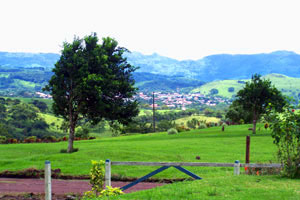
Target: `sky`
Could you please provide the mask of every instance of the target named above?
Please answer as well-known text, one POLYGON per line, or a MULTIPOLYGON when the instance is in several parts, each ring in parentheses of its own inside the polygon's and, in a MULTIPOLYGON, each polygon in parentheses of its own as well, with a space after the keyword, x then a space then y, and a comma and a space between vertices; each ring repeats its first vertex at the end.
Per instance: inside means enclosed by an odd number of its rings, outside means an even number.
POLYGON ((214 54, 243 54, 268 53, 279 50, 286 50, 300 53, 300 0, 294 0, 0 0, 0 51, 19 52, 47 52, 60 53, 64 41, 71 42, 75 35, 81 37, 96 32, 99 38, 110 36, 117 40, 120 46, 125 47, 131 51, 137 51, 147 55, 155 53, 180 60, 189 59, 197 59, 214 54))

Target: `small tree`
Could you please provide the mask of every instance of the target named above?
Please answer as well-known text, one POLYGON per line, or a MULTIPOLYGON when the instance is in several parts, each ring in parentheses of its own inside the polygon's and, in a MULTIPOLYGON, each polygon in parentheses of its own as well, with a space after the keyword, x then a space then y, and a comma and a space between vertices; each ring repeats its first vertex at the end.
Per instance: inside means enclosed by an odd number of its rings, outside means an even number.
POLYGON ((99 123, 102 119, 115 120, 125 124, 134 116, 138 115, 137 102, 131 99, 136 92, 132 73, 136 68, 127 63, 127 59, 123 57, 123 53, 127 51, 125 48, 118 47, 118 43, 115 40, 108 37, 103 39, 102 44, 98 44, 98 36, 94 33, 82 39, 77 38, 71 43, 64 42, 61 56, 53 70, 54 74, 51 78, 48 85, 43 89, 49 91, 53 98, 54 103, 52 107, 55 114, 62 117, 69 122, 69 139, 67 152, 72 152, 76 124, 81 118, 85 118, 94 124, 99 123))
POLYGON ((253 125, 253 134, 257 133, 256 132, 256 126, 257 120, 259 120, 262 114, 266 113, 267 109, 268 103, 272 103, 274 109, 280 111, 286 102, 283 96, 279 90, 273 86, 269 80, 261 79, 261 76, 257 74, 254 74, 250 82, 246 82, 245 87, 239 91, 236 96, 237 97, 236 101, 242 106, 244 110, 252 113, 253 125))
POLYGON ((230 105, 228 110, 226 114, 226 118, 231 120, 232 122, 236 123, 240 123, 242 119, 245 123, 251 123, 252 121, 252 116, 251 112, 244 110, 242 105, 238 104, 240 103, 236 101, 232 101, 234 102, 230 105))
MULTIPOLYGON (((290 106, 285 106, 282 113, 277 113, 274 109, 268 117, 271 124, 272 136, 274 140, 274 144, 276 144, 278 148, 278 157, 284 167, 283 174, 291 178, 300 178, 300 112, 296 113, 294 108, 290 106)), ((270 104, 271 108, 273 106, 270 104)))

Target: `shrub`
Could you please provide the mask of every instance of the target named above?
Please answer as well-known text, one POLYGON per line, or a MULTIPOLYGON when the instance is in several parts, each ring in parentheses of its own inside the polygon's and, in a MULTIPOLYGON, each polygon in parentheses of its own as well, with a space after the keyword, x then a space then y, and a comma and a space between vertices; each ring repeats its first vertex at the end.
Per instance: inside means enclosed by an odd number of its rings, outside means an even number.
POLYGON ((167 131, 168 135, 178 134, 176 133, 178 133, 177 129, 173 128, 171 128, 167 131))
POLYGON ((171 128, 175 127, 175 122, 168 120, 163 120, 159 121, 157 125, 157 129, 160 131, 166 131, 171 128))
POLYGON ((105 162, 101 160, 99 162, 97 161, 92 161, 92 167, 90 171, 91 178, 90 181, 91 186, 92 184, 92 189, 95 193, 97 196, 102 190, 104 185, 105 169, 105 162))
POLYGON ((87 128, 83 127, 84 128, 79 128, 77 131, 76 129, 75 136, 76 137, 84 139, 87 139, 89 136, 89 130, 87 128))
POLYGON ((198 127, 200 129, 202 129, 207 128, 206 124, 202 123, 200 123, 198 127))
POLYGON ((46 136, 43 138, 43 142, 57 142, 57 140, 55 136, 46 136))
POLYGON ((82 199, 91 199, 104 197, 115 196, 122 194, 124 194, 123 193, 120 188, 115 188, 108 186, 106 186, 106 189, 103 189, 104 184, 105 172, 105 162, 101 160, 99 162, 97 161, 92 161, 92 167, 90 171, 91 179, 90 178, 90 183, 92 186, 92 191, 89 191, 85 192, 82 199))
POLYGON ((24 142, 27 143, 32 143, 36 142, 37 138, 36 136, 30 136, 26 138, 25 138, 24 142))
POLYGON ((2 144, 6 143, 7 139, 5 136, 0 136, 0 144, 2 144))
POLYGON ((234 87, 229 87, 228 90, 228 92, 234 92, 234 87))
POLYGON ((124 194, 121 189, 117 187, 115 188, 108 186, 107 185, 107 189, 101 191, 99 197, 110 196, 116 196, 122 194, 124 194))
MULTIPOLYGON (((269 117, 270 122, 270 127, 272 131, 271 134, 274 140, 273 142, 277 145, 278 149, 278 157, 280 161, 283 166, 283 175, 292 178, 300 178, 300 119, 300 113, 296 113, 294 108, 289 105, 284 107, 282 113, 277 113, 272 108, 269 117)), ((270 107, 273 105, 269 104, 270 107)))
POLYGON ((189 129, 184 126, 176 126, 176 130, 179 132, 189 131, 191 129, 189 129))

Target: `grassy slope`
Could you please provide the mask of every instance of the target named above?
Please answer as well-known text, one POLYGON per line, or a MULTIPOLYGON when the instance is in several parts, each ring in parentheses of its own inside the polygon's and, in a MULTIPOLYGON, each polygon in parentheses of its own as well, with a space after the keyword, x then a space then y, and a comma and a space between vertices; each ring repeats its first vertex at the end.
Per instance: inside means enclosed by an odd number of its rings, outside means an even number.
MULTIPOLYGON (((116 161, 159 161, 196 162, 195 156, 201 156, 201 162, 227 162, 232 163, 236 160, 244 160, 245 142, 245 136, 249 133, 248 129, 249 125, 243 125, 241 126, 227 126, 225 132, 221 132, 221 128, 217 127, 206 129, 192 131, 175 135, 168 135, 165 133, 127 136, 86 141, 75 141, 75 147, 79 147, 80 151, 72 154, 63 154, 59 153, 60 149, 66 148, 67 144, 66 142, 51 144, 16 144, 0 145, 0 171, 5 169, 14 170, 32 167, 43 168, 43 164, 45 160, 51 160, 54 168, 61 168, 62 172, 68 174, 89 174, 90 160, 110 159, 116 161)), ((251 147, 251 162, 267 162, 271 160, 275 161, 275 154, 276 150, 268 131, 260 131, 256 136, 252 136, 251 147)), ((135 167, 130 167, 126 168, 118 166, 114 166, 113 173, 129 176, 140 176, 150 169, 135 167)), ((178 177, 182 177, 181 173, 173 173, 169 171, 158 176, 171 178, 178 177)), ((200 172, 208 170, 203 168, 194 168, 195 172, 200 172)), ((223 172, 231 169, 224 168, 216 171, 223 172)))
POLYGON ((123 195, 113 198, 109 198, 112 200, 118 199, 119 200, 141 200, 139 199, 148 200, 188 200, 223 199, 238 200, 242 199, 253 200, 264 199, 271 200, 295 200, 300 198, 300 184, 299 180, 293 180, 282 178, 275 176, 250 176, 246 175, 234 176, 230 173, 223 176, 210 176, 201 180, 195 181, 190 181, 179 183, 175 183, 152 189, 123 195))
POLYGON ((175 120, 175 123, 179 125, 184 125, 182 124, 186 125, 187 121, 192 120, 194 118, 198 120, 199 121, 206 121, 207 123, 211 122, 216 123, 220 122, 220 119, 215 117, 208 117, 200 115, 192 115, 194 116, 190 116, 182 118, 175 120))
MULTIPOLYGON (((243 88, 245 84, 243 83, 238 83, 238 80, 222 80, 220 81, 213 81, 192 90, 193 93, 198 92, 200 92, 204 94, 209 94, 211 89, 215 88, 219 91, 218 95, 230 98, 237 93, 236 92, 243 88), (234 92, 228 92, 228 87, 233 87, 235 88, 234 92)), ((300 78, 294 78, 278 74, 268 74, 270 75, 263 76, 263 78, 268 79, 280 90, 284 89, 282 90, 283 94, 286 95, 291 96, 293 92, 297 95, 300 91, 300 78)), ((250 81, 248 80, 240 80, 243 81, 250 81)))
MULTIPOLYGON (((152 161, 197 162, 196 156, 201 156, 200 162, 223 162, 232 163, 236 160, 244 161, 245 151, 245 136, 249 134, 248 127, 252 125, 227 126, 225 132, 221 132, 220 127, 216 127, 172 135, 161 133, 142 135, 137 135, 86 141, 75 141, 75 147, 79 147, 80 151, 72 154, 60 154, 59 150, 68 146, 66 142, 47 144, 18 144, 0 145, 0 171, 5 170, 15 170, 33 167, 43 169, 45 160, 50 160, 53 168, 60 168, 64 174, 89 174, 90 160, 104 160, 108 158, 114 161, 152 161)), ((242 175, 237 177, 233 176, 233 168, 222 168, 188 167, 186 168, 202 177, 204 180, 194 181, 190 181, 168 185, 154 189, 124 195, 117 198, 116 199, 191 199, 300 199, 300 180, 290 180, 282 178, 278 176, 250 176, 242 175)), ((270 160, 276 162, 275 156, 276 148, 273 144, 268 130, 260 130, 255 136, 251 136, 251 162, 256 163, 268 163, 270 160)), ((112 173, 123 176, 140 177, 157 168, 158 167, 118 166, 112 166, 112 173)), ((157 177, 164 178, 173 178, 186 177, 185 175, 172 168, 157 175, 157 177)))

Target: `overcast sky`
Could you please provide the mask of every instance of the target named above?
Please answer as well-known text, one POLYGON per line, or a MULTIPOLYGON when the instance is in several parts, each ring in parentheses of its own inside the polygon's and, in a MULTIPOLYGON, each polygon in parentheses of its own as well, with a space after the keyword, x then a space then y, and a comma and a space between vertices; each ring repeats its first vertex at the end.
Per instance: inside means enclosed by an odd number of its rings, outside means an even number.
POLYGON ((50 52, 59 53, 63 42, 73 40, 74 35, 82 37, 95 31, 100 38, 108 36, 115 38, 119 43, 119 45, 127 48, 131 51, 136 51, 146 54, 156 53, 181 60, 186 59, 199 59, 207 55, 223 53, 238 54, 267 53, 278 50, 288 50, 300 53, 300 1, 292 0, 177 0, 76 0, 0 0, 0 51, 23 52, 50 52))

